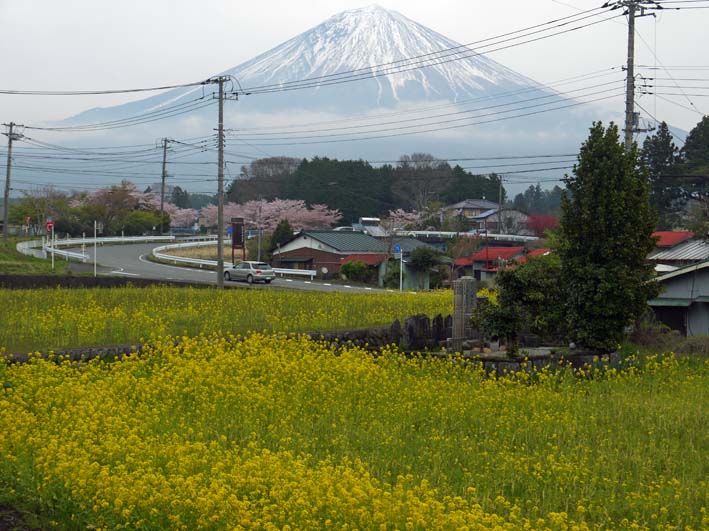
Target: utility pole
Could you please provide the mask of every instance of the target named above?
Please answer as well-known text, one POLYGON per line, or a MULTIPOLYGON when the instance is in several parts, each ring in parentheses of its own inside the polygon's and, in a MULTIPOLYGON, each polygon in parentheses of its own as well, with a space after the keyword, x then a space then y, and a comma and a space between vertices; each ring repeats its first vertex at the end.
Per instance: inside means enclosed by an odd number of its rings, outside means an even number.
POLYGON ((223 289, 224 285, 224 248, 223 244, 224 232, 224 131, 223 115, 224 101, 224 84, 225 78, 221 75, 218 79, 219 90, 218 117, 218 222, 218 230, 217 249, 218 253, 217 272, 217 285, 218 289, 223 289))
MULTIPOLYGON (((208 83, 217 83, 219 88, 218 99, 218 127, 217 131, 218 139, 218 188, 217 192, 218 206, 218 227, 217 250, 218 257, 217 262, 217 289, 223 289, 224 285, 224 247, 223 243, 224 235, 224 130, 224 100, 228 98, 225 94, 225 83, 232 78, 229 76, 221 76, 208 80, 208 83)), ((238 93, 232 91, 230 99, 238 99, 238 93)))
POLYGON ((627 55, 626 90, 625 113, 625 127, 624 131, 625 135, 625 150, 628 151, 632 148, 634 130, 636 125, 635 120, 634 103, 635 89, 634 66, 635 30, 635 13, 638 0, 628 0, 624 3, 628 11, 628 32, 627 55))
POLYGON ((13 141, 22 138, 23 135, 13 132, 16 125, 13 121, 8 124, 2 124, 8 127, 8 132, 2 134, 8 137, 8 145, 6 171, 6 178, 4 194, 3 236, 3 242, 7 244, 9 231, 9 197, 11 182, 11 172, 12 150, 13 141))
POLYGON ((261 225, 261 220, 262 206, 260 203, 258 208, 257 225, 257 245, 258 243, 257 250, 257 261, 261 262, 261 249, 262 239, 261 232, 262 234, 261 225))
POLYGON ((633 141, 633 134, 639 132, 646 132, 652 129, 638 129, 638 115, 635 111, 634 105, 635 89, 634 55, 635 47, 635 26, 636 18, 647 16, 656 16, 653 11, 665 8, 655 0, 623 0, 614 3, 608 2, 602 7, 607 7, 612 6, 612 10, 624 6, 627 10, 628 24, 626 79, 625 121, 624 136, 624 144, 626 151, 631 149, 633 141), (646 11, 652 11, 647 14, 646 11))
POLYGON ((169 139, 164 137, 162 140, 163 150, 162 173, 161 189, 160 204, 160 235, 164 235, 164 208, 165 192, 167 173, 166 165, 167 163, 167 151, 169 139))
POLYGON ((498 202, 498 233, 503 234, 503 191, 503 181, 502 176, 499 176, 498 202))

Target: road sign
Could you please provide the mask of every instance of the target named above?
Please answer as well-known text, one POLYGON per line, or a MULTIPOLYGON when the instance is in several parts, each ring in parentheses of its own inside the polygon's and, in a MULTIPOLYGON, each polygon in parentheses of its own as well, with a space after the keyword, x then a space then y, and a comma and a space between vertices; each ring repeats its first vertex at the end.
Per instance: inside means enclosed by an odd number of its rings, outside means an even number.
POLYGON ((393 249, 394 253, 397 254, 401 253, 401 248, 400 244, 396 243, 398 244, 394 244, 393 249))
POLYGON ((46 222, 46 231, 48 232, 52 232, 54 227, 54 222, 50 220, 46 222))

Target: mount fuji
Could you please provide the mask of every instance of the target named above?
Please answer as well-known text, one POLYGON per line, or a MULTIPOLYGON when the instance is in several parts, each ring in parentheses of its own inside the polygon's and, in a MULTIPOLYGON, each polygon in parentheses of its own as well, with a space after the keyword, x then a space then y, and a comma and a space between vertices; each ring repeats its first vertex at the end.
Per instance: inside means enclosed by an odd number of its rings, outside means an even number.
MULTIPOLYGON (((400 14, 376 5, 338 13, 319 25, 246 62, 219 74, 234 77, 236 87, 243 89, 238 102, 228 101, 225 106, 225 126, 238 132, 230 145, 255 150, 251 155, 327 156, 370 159, 396 159, 400 154, 425 151, 440 157, 561 152, 575 153, 594 119, 607 119, 607 113, 588 106, 567 105, 560 111, 534 113, 535 107, 553 102, 560 106, 574 101, 400 14), (337 133, 324 133, 333 129, 320 124, 363 124, 337 133), (306 86, 296 90, 282 90, 299 81, 306 86), (292 133, 299 130, 310 131, 310 135, 292 133), (484 117, 471 122, 470 115, 484 117)), ((169 109, 192 109, 190 102, 202 97, 207 104, 213 97, 214 85, 174 89, 148 98, 112 107, 91 109, 64 121, 63 125, 96 123, 162 112, 169 114, 169 109)), ((155 136, 193 137, 197 134, 212 134, 216 123, 216 104, 131 128, 132 132, 155 136)))

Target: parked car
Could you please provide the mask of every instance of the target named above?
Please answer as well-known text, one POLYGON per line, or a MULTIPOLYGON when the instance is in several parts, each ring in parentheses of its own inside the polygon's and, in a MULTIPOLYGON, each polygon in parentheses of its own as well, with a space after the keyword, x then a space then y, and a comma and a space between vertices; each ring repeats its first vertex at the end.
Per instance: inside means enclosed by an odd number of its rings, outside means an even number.
POLYGON ((275 273, 269 264, 263 262, 251 261, 244 261, 226 268, 224 272, 224 279, 228 281, 235 280, 243 280, 251 284, 256 281, 262 281, 268 284, 275 278, 275 273))

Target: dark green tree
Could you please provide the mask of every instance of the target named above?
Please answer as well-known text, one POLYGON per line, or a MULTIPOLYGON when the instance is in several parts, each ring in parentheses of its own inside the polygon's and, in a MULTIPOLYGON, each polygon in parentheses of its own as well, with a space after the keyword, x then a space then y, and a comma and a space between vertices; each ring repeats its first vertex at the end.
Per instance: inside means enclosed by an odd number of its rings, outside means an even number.
POLYGON ((190 195, 187 191, 176 185, 171 195, 171 202, 175 205, 180 208, 191 208, 191 204, 190 195))
POLYGON ((316 157, 309 161, 304 160, 287 183, 285 199, 301 199, 310 204, 327 204, 330 208, 340 210, 343 216, 342 220, 346 223, 356 221, 361 217, 384 215, 390 209, 397 208, 391 197, 391 181, 387 178, 391 167, 379 169, 374 168, 367 162, 360 160, 340 160, 316 157))
POLYGON ((412 269, 416 271, 426 271, 440 264, 441 258, 440 252, 431 247, 426 246, 422 246, 413 250, 410 254, 409 262, 412 269))
POLYGON ((558 245, 562 271, 562 284, 565 288, 565 316, 571 339, 581 346, 607 351, 616 348, 624 336, 624 329, 643 313, 647 306, 647 300, 657 293, 657 285, 650 281, 654 275, 652 266, 645 263, 646 256, 654 247, 655 242, 651 235, 655 224, 649 204, 649 184, 646 170, 640 166, 637 147, 627 151, 620 142, 617 126, 611 123, 607 129, 599 121, 591 128, 589 137, 582 146, 572 176, 566 176, 565 180, 568 192, 562 197, 558 245))
POLYGON ((641 159, 648 172, 650 180, 650 203, 658 217, 657 228, 661 230, 671 230, 677 223, 686 202, 682 188, 679 182, 671 178, 671 174, 675 171, 679 160, 679 151, 673 140, 667 124, 663 120, 654 135, 647 137, 644 142, 641 154, 641 159))
POLYGON ((448 185, 441 195, 441 200, 447 204, 457 203, 466 199, 481 199, 486 198, 492 201, 497 201, 499 193, 499 178, 496 174, 484 175, 479 175, 473 174, 456 165, 452 170, 452 175, 448 185))
POLYGON ((497 336, 506 339, 508 353, 513 354, 517 349, 517 337, 520 332, 531 332, 539 335, 549 342, 565 337, 563 315, 559 301, 563 299, 560 279, 561 275, 561 266, 559 256, 554 253, 545 256, 535 257, 516 267, 503 268, 497 275, 495 281, 498 287, 498 295, 497 304, 480 304, 473 315, 474 324, 486 333, 487 337, 497 336))
POLYGON ((348 279, 358 282, 368 282, 372 281, 375 275, 375 271, 374 268, 369 266, 363 261, 356 260, 342 265, 340 269, 341 274, 345 276, 348 279))
POLYGON ((698 171, 705 171, 709 170, 709 116, 704 116, 700 122, 689 132, 684 145, 681 151, 682 158, 688 172, 694 173, 698 171))
POLYGON ((270 245, 269 252, 272 253, 281 245, 293 238, 293 230, 287 219, 282 219, 276 227, 270 239, 270 245))

